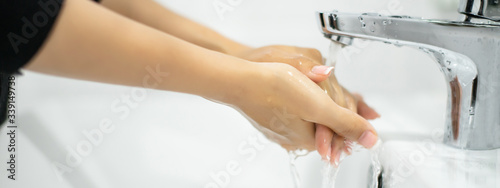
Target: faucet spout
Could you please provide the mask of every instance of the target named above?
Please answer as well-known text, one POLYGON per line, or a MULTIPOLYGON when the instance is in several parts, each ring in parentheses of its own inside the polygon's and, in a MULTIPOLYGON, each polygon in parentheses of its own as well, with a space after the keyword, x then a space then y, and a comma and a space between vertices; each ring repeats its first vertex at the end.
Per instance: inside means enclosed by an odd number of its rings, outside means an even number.
POLYGON ((353 39, 364 39, 394 44, 398 46, 409 46, 418 48, 431 55, 437 62, 448 84, 448 99, 444 143, 455 147, 474 150, 493 149, 500 148, 500 24, 494 23, 478 23, 438 20, 428 20, 403 16, 385 16, 369 13, 362 14, 342 13, 334 11, 332 12, 318 12, 318 18, 321 30, 326 37, 336 42, 346 45, 350 45, 353 39))

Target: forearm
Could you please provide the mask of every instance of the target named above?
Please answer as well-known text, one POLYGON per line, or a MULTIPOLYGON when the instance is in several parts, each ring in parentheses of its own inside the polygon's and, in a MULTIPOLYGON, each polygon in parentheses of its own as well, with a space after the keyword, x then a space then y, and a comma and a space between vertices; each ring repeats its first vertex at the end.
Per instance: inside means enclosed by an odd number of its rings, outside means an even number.
POLYGON ((225 37, 213 30, 186 18, 169 10, 152 0, 103 0, 102 5, 118 13, 144 24, 170 34, 184 40, 202 47, 231 55, 235 55, 249 48, 244 45, 225 37))
POLYGON ((233 85, 237 77, 245 74, 244 70, 250 70, 253 64, 248 62, 202 48, 130 20, 105 9, 87 0, 67 0, 53 30, 43 47, 28 65, 27 69, 50 74, 74 78, 115 84, 144 87, 154 87, 158 89, 190 93, 217 100, 225 101, 227 90, 238 90, 233 85), (161 73, 151 76, 151 70, 161 73))

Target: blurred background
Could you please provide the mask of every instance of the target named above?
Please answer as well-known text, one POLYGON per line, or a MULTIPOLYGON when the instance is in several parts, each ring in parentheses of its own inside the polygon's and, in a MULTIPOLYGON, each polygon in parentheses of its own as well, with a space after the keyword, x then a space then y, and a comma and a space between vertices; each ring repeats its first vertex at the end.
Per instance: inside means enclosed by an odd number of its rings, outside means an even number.
MULTIPOLYGON (((170 92, 148 90, 60 78, 24 71, 22 76, 18 77, 17 92, 19 133, 18 138, 17 182, 6 179, 8 171, 0 170, 0 187, 49 187, 54 188, 123 187, 294 187, 290 173, 288 153, 277 145, 266 140, 236 111, 228 107, 211 102, 196 96, 170 92)), ((157 0, 164 6, 216 30, 233 39, 255 47, 278 44, 318 48, 324 55, 328 54, 329 41, 319 32, 314 11, 374 12, 430 18, 449 19, 459 18, 456 9, 458 0, 237 0, 157 0), (226 11, 217 11, 214 5, 227 7, 226 11)), ((361 93, 370 105, 379 111, 383 118, 372 122, 382 136, 393 136, 403 132, 426 132, 443 126, 446 95, 445 82, 435 62, 426 54, 415 49, 378 43, 357 41, 353 46, 343 49, 339 56, 335 73, 342 84, 351 91, 361 93)), ((365 187, 366 182, 361 181, 367 174, 367 155, 357 154, 345 161, 339 173, 338 187, 365 187)), ((320 187, 322 178, 320 156, 314 152, 297 160, 302 187, 320 187)), ((3 129, 0 138, 1 148, 5 147, 9 141, 3 129)), ((6 149, 1 149, 0 154, 0 161, 7 161, 6 149)), ((169 18, 157 18, 167 22, 169 18)))

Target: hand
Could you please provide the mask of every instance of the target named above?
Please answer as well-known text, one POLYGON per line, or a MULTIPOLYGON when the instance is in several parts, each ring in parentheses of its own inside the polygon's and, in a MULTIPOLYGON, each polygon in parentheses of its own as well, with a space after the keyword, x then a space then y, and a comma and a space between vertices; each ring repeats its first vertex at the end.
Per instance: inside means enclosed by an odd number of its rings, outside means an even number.
POLYGON ((238 53, 237 57, 256 62, 275 62, 284 63, 290 65, 294 67, 308 77, 313 81, 318 83, 327 79, 331 72, 333 68, 331 67, 323 66, 323 59, 321 54, 318 50, 310 48, 303 48, 299 47, 276 45, 271 46, 267 46, 259 48, 249 48, 239 53, 238 53))
MULTIPOLYGON (((347 154, 351 154, 352 141, 347 140, 346 141, 344 137, 340 136, 324 125, 316 124, 316 148, 321 156, 323 160, 328 161, 333 164, 338 166, 340 159, 341 152, 345 152, 347 154)), ((375 110, 370 107, 364 102, 362 97, 358 94, 351 94, 346 90, 342 87, 342 91, 345 98, 336 97, 336 100, 344 101, 344 107, 349 109, 354 112, 357 112, 359 115, 368 120, 379 118, 380 116, 375 110)), ((366 139, 360 138, 361 141, 366 139)), ((360 144, 364 145, 363 143, 360 144)))
MULTIPOLYGON (((364 133, 369 132, 376 134, 374 129, 365 119, 349 110, 339 106, 319 87, 307 77, 296 69, 288 65, 280 63, 261 63, 255 65, 258 67, 254 77, 245 79, 240 90, 235 97, 230 103, 248 117, 255 127, 261 131, 270 139, 278 143, 288 150, 302 149, 315 150, 315 130, 314 123, 324 125, 338 134, 343 136, 353 141, 357 141, 364 133)), ((376 138, 369 143, 365 147, 370 147, 375 144, 376 138)))
MULTIPOLYGON (((322 66, 323 59, 321 53, 316 49, 287 46, 267 46, 259 48, 246 50, 238 55, 242 58, 249 60, 261 62, 271 61, 289 64, 299 70, 306 75, 312 80, 318 83, 323 90, 340 106, 349 109, 367 119, 374 119, 379 117, 378 113, 376 112, 365 103, 360 95, 353 95, 340 85, 334 76, 330 76, 330 79, 327 79, 332 69, 328 67, 322 66)), ((316 148, 324 160, 328 160, 332 163, 338 162, 341 151, 344 151, 350 155, 350 141, 345 142, 345 138, 336 134, 326 126, 318 124, 316 127, 316 148)))

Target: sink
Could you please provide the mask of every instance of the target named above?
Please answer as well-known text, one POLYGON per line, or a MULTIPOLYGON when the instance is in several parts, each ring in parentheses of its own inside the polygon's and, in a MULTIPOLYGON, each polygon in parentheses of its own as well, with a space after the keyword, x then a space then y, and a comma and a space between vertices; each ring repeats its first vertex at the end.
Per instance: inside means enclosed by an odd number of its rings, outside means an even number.
MULTIPOLYGON (((111 106, 124 95, 129 95, 138 88, 131 88, 64 79, 29 72, 25 72, 23 77, 19 77, 19 118, 20 127, 19 144, 19 170, 20 181, 10 181, 5 178, 0 178, 0 184, 10 187, 51 187, 55 188, 78 187, 138 187, 146 185, 150 187, 203 187, 213 183, 217 184, 217 178, 229 174, 228 165, 237 163, 242 170, 231 177, 227 187, 293 187, 287 153, 279 146, 264 139, 244 118, 231 108, 210 102, 199 97, 171 92, 148 91, 147 97, 131 110, 130 115, 121 120, 121 113, 112 112, 111 106), (111 119, 115 127, 112 132, 103 134, 103 141, 93 147, 89 154, 81 157, 82 161, 72 168, 66 161, 69 153, 73 152, 82 141, 89 140, 83 132, 89 132, 98 128, 103 119, 111 119), (71 172, 59 174, 53 169, 57 163, 71 167, 71 172), (54 83, 43 86, 38 83, 54 83)), ((442 94, 426 94, 390 98, 374 95, 365 95, 366 100, 384 116, 380 119, 372 122, 378 131, 382 139, 392 140, 414 138, 415 140, 425 137, 426 133, 434 129, 443 130, 438 126, 443 119, 439 112, 445 109, 433 109, 438 111, 432 115, 427 109, 435 105, 440 106, 442 94), (415 114, 426 114, 429 118, 415 118, 415 114), (408 102, 407 97, 413 98, 408 102)), ((348 158, 342 163, 337 182, 337 187, 366 187, 369 181, 370 153, 363 151, 348 158)), ((321 187, 322 177, 321 171, 323 165, 318 154, 314 153, 298 159, 296 164, 301 180, 301 187, 321 187)), ((7 143, 5 132, 0 132, 2 143, 7 143)), ((6 155, 0 152, 0 160, 6 161, 6 155)))
MULTIPOLYGON (((340 169, 335 187, 367 187, 376 180, 381 187, 390 188, 420 188, 465 187, 469 188, 500 187, 500 150, 462 150, 442 144, 443 128, 439 126, 444 117, 434 116, 426 116, 429 118, 418 118, 412 113, 401 111, 394 111, 396 103, 385 103, 382 99, 373 100, 385 116, 372 122, 378 131, 383 143, 378 151, 378 156, 382 170, 382 175, 377 179, 372 178, 371 170, 372 166, 371 161, 374 153, 364 150, 349 157, 341 163, 340 169)), ((418 105, 419 98, 437 106, 441 101, 423 96, 415 96, 413 102, 407 101, 406 106, 410 108, 418 105)))
POLYGON ((498 162, 500 158, 500 150, 483 150, 479 151, 463 150, 449 147, 442 144, 440 140, 426 139, 421 141, 406 141, 396 140, 385 142, 382 147, 379 156, 383 170, 382 177, 382 183, 383 187, 392 188, 398 188, 427 187, 431 188, 452 187, 478 187, 500 187, 499 177, 500 167, 498 162))

